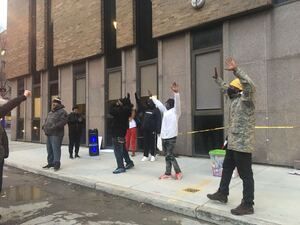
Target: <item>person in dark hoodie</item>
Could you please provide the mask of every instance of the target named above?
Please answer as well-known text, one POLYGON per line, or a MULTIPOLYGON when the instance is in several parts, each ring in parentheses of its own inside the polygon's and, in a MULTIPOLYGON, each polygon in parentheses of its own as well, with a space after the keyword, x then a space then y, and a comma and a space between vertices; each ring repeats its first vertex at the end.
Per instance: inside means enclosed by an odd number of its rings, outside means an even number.
MULTIPOLYGON (((2 190, 3 175, 4 159, 8 158, 9 154, 9 150, 8 139, 7 134, 4 128, 0 125, 0 193, 2 190)), ((9 101, 7 101, 3 99, 1 99, 0 104, 0 118, 4 117, 13 109, 18 106, 24 101, 31 95, 31 91, 27 90, 25 90, 23 95, 15 98, 9 101)), ((1 219, 1 214, 0 217, 1 219)))
POLYGON ((151 162, 155 161, 156 140, 156 136, 160 134, 161 126, 161 114, 159 110, 155 105, 153 101, 149 98, 146 102, 146 106, 144 107, 139 97, 135 93, 136 100, 138 107, 139 115, 143 114, 142 115, 142 123, 141 127, 144 139, 144 155, 141 161, 146 161, 150 160, 151 162), (149 156, 149 151, 151 155, 151 157, 149 157, 149 156))
POLYGON ((62 105, 61 100, 58 96, 52 100, 52 108, 50 112, 48 114, 44 124, 42 127, 47 137, 47 165, 44 166, 45 169, 53 167, 55 171, 59 170, 61 165, 60 161, 61 157, 61 147, 64 134, 64 127, 66 124, 68 120, 68 115, 66 111, 64 109, 64 105, 62 105))
POLYGON ((127 94, 127 97, 117 100, 117 102, 116 103, 111 105, 110 109, 110 113, 113 118, 112 121, 112 136, 113 136, 112 140, 114 148, 114 152, 117 164, 117 168, 112 172, 115 174, 126 172, 126 169, 129 169, 135 166, 133 162, 130 158, 128 152, 125 147, 125 138, 126 132, 129 126, 128 120, 131 115, 131 111, 133 106, 131 103, 129 94, 127 94), (124 165, 124 159, 126 163, 126 168, 124 165))
POLYGON ((79 151, 81 134, 82 134, 83 126, 84 119, 81 113, 79 113, 78 108, 78 106, 74 106, 72 109, 72 112, 68 115, 68 119, 69 137, 69 150, 70 158, 73 159, 73 148, 75 144, 75 158, 80 158, 79 154, 78 156, 79 151))

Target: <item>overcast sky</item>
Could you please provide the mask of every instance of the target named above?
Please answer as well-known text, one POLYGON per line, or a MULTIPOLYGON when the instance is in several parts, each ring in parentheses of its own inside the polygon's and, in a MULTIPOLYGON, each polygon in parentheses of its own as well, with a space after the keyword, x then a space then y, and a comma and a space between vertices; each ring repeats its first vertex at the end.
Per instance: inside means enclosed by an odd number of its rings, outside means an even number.
POLYGON ((3 31, 1 30, 6 29, 7 23, 7 0, 0 0, 0 31, 3 31))

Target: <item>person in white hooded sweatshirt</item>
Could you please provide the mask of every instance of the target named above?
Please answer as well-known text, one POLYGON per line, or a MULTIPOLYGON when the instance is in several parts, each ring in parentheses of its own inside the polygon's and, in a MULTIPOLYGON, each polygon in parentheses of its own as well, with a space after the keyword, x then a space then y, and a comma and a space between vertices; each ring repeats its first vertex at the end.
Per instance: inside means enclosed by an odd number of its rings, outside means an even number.
POLYGON ((164 174, 159 177, 159 179, 168 179, 172 178, 171 174, 172 166, 174 167, 175 173, 175 179, 182 180, 182 174, 179 166, 173 152, 178 134, 178 121, 181 114, 181 110, 179 90, 179 85, 175 82, 171 85, 171 89, 174 93, 174 99, 170 98, 164 105, 158 100, 153 96, 152 99, 157 108, 160 110, 163 115, 162 120, 161 131, 160 136, 162 139, 162 146, 165 153, 166 166, 166 170, 164 174))

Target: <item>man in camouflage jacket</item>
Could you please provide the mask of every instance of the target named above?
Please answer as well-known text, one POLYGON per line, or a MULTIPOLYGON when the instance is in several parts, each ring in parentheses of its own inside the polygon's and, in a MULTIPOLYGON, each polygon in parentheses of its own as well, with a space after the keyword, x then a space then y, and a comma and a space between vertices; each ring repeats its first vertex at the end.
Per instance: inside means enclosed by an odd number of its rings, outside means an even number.
POLYGON ((223 164, 223 172, 219 188, 217 192, 213 194, 208 194, 207 197, 212 200, 216 200, 225 203, 227 202, 227 197, 229 194, 229 186, 233 172, 236 166, 240 177, 243 181, 243 198, 241 204, 236 208, 231 210, 232 214, 237 215, 254 214, 253 204, 254 206, 254 182, 252 168, 252 153, 254 149, 255 110, 254 98, 255 88, 254 84, 247 74, 239 68, 233 59, 230 58, 226 60, 227 68, 226 70, 232 71, 236 77, 228 86, 217 74, 216 71, 214 78, 221 88, 224 94, 227 94, 230 99, 230 105, 228 131, 228 145, 225 158, 223 164))

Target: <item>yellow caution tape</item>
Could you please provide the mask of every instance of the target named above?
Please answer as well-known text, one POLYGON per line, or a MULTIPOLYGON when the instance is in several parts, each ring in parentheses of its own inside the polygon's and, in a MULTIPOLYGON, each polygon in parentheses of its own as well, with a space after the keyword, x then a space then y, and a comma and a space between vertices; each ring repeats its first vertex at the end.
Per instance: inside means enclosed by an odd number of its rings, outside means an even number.
MULTIPOLYGON (((202 133, 214 131, 223 130, 229 128, 227 127, 218 127, 216 128, 206 129, 194 131, 190 131, 185 133, 185 132, 178 133, 178 135, 191 134, 202 133)), ((255 129, 291 129, 300 128, 299 126, 255 126, 255 129)), ((142 137, 136 137, 139 138, 144 138, 142 137)))

